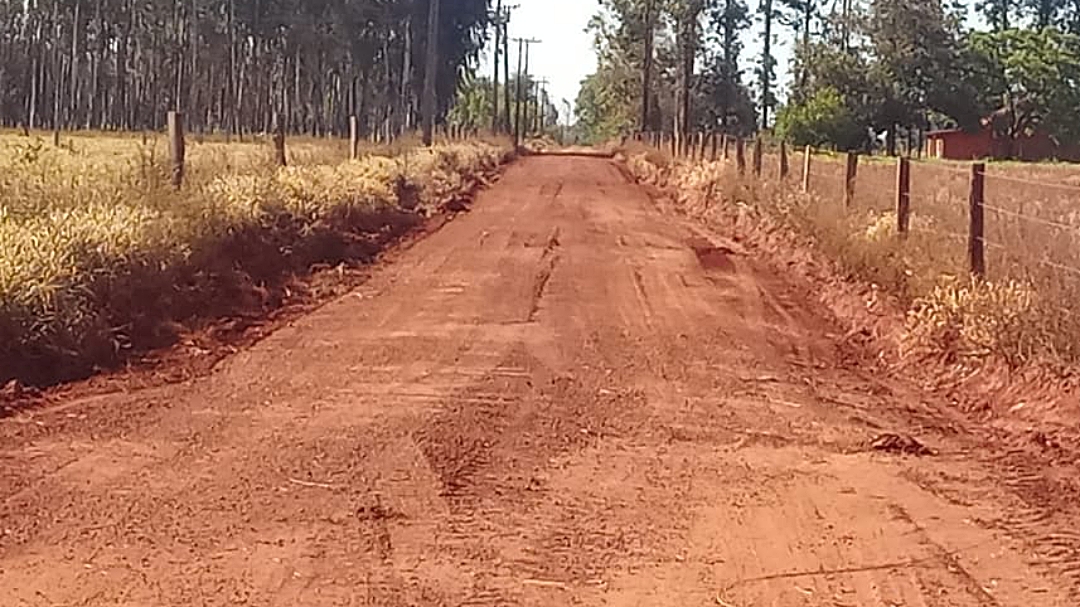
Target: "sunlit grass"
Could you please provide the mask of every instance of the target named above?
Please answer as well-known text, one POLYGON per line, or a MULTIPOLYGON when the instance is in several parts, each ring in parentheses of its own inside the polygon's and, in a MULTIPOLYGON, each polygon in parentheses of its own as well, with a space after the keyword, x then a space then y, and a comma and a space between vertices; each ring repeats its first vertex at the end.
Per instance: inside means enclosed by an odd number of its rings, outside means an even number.
POLYGON ((501 142, 442 143, 429 150, 412 146, 366 148, 360 160, 348 160, 348 144, 339 141, 303 140, 289 142, 289 167, 276 167, 267 142, 189 142, 185 185, 178 191, 171 186, 163 138, 138 135, 64 135, 58 148, 49 137, 0 134, 0 380, 13 374, 3 366, 32 367, 31 357, 46 365, 56 357, 74 359, 99 357, 111 347, 115 354, 137 342, 131 315, 160 316, 171 311, 140 308, 178 305, 168 289, 182 289, 176 282, 215 282, 214 274, 238 267, 258 256, 249 241, 262 241, 284 260, 313 235, 332 230, 378 231, 386 211, 402 211, 398 196, 403 186, 419 194, 406 211, 426 212, 466 193, 507 158, 510 146, 501 142), (233 259, 221 260, 221 247, 238 242, 233 259))

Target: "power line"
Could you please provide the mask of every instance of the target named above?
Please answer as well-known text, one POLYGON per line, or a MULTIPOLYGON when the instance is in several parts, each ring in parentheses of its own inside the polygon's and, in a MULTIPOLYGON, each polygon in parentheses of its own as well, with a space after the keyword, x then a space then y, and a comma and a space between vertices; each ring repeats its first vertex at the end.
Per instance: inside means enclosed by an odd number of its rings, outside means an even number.
POLYGON ((509 132, 511 118, 510 105, 511 100, 509 88, 509 51, 508 28, 512 11, 518 9, 520 5, 504 5, 502 0, 498 0, 495 12, 492 17, 495 32, 494 39, 492 93, 492 131, 497 133, 504 129, 509 132), (505 114, 505 121, 500 110, 500 93, 499 89, 500 79, 500 68, 503 69, 505 81, 503 85, 504 91, 504 101, 502 110, 505 114), (500 56, 503 60, 500 67, 500 56))
POLYGON ((531 45, 543 42, 539 39, 513 38, 518 44, 518 69, 516 85, 516 98, 515 102, 516 106, 516 122, 514 131, 515 141, 515 145, 520 146, 522 142, 523 132, 523 121, 527 116, 527 108, 523 108, 522 97, 523 73, 523 59, 524 61, 524 74, 528 74, 529 49, 531 45))

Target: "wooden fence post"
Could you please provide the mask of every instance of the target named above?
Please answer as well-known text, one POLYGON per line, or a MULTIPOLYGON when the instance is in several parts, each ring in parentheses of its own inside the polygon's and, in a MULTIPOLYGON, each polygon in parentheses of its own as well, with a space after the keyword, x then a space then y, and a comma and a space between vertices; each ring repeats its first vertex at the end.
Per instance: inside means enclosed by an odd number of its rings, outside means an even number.
POLYGON ((763 151, 763 143, 760 135, 755 138, 755 142, 753 152, 753 171, 755 177, 760 177, 762 173, 763 151))
POLYGON ((717 134, 715 131, 710 134, 710 147, 711 147, 709 159, 714 162, 718 160, 718 141, 717 134))
POLYGON ((897 206, 898 232, 901 238, 905 238, 908 233, 910 225, 910 161, 908 157, 898 157, 897 171, 896 202, 897 206))
POLYGON ((984 228, 984 191, 985 163, 974 163, 972 167, 970 197, 970 223, 969 244, 970 268, 973 275, 979 278, 984 278, 986 274, 984 228))
POLYGON ((359 156, 359 122, 357 116, 350 116, 350 160, 356 160, 359 156))
POLYGON ((850 208, 854 201, 855 186, 857 177, 858 161, 858 153, 848 152, 847 157, 845 182, 844 203, 845 208, 850 208))
POLYGON ((698 132, 698 144, 699 152, 698 156, 699 160, 703 161, 707 160, 707 144, 708 140, 705 132, 698 132))
POLYGON ((736 150, 736 162, 739 175, 744 175, 746 167, 745 150, 745 141, 741 138, 737 138, 735 146, 736 150))
POLYGON ((730 158, 730 143, 731 139, 727 133, 724 132, 722 142, 722 150, 723 160, 728 161, 730 158))
POLYGON ((789 163, 788 152, 786 142, 782 140, 780 143, 779 166, 779 177, 782 182, 787 179, 790 170, 789 163))
POLYGON ((167 124, 172 173, 171 182, 174 188, 179 189, 183 183, 185 172, 185 158, 186 152, 185 145, 184 116, 182 112, 176 111, 169 111, 167 118, 167 124))
POLYGON ((811 146, 807 145, 804 151, 804 159, 802 173, 802 193, 809 193, 810 187, 811 172, 812 154, 812 150, 811 146))
POLYGON ((671 154, 673 158, 679 158, 679 144, 678 137, 676 132, 672 132, 670 139, 671 149, 671 154))

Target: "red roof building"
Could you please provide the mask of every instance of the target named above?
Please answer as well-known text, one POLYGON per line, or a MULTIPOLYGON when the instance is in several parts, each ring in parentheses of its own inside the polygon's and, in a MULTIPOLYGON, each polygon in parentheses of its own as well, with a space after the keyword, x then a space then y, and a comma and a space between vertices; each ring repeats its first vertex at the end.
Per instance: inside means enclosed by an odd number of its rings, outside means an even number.
POLYGON ((972 160, 986 158, 1012 158, 1029 161, 1038 161, 1058 158, 1065 159, 1071 156, 1068 150, 1063 149, 1045 133, 1038 131, 1030 135, 1025 135, 1010 141, 1004 138, 995 137, 990 126, 985 126, 974 132, 957 129, 931 131, 926 134, 925 155, 930 158, 961 160, 972 160))

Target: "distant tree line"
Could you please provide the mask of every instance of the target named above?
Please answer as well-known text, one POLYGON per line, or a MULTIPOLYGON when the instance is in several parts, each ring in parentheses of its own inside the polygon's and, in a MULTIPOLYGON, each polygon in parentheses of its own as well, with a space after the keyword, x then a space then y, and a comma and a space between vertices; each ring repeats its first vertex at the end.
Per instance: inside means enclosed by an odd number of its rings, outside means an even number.
POLYGON ((971 6, 936 0, 759 0, 754 8, 744 0, 601 0, 601 10, 590 25, 599 57, 598 70, 583 82, 576 110, 583 126, 595 139, 639 129, 676 131, 711 130, 745 134, 761 129, 773 130, 790 141, 853 150, 879 146, 894 154, 904 139, 912 146, 925 130, 937 128, 992 128, 997 136, 1017 138, 1039 129, 1060 141, 1080 142, 1080 3, 1075 0, 978 0, 971 6), (777 103, 775 43, 780 36, 795 46, 785 103, 777 103), (759 25, 758 57, 743 58, 744 44, 755 19, 759 25), (981 32, 964 26, 967 9, 977 10, 987 27, 981 32), (753 65, 750 75, 739 66, 753 65))
MULTIPOLYGON (((0 124, 7 127, 85 129, 160 129, 168 110, 184 110, 189 129, 237 133, 269 130, 278 119, 288 131, 315 135, 347 132, 350 116, 357 115, 365 132, 394 133, 417 126, 425 63, 428 0, 0 0, 0 124)), ((467 74, 485 40, 489 21, 488 0, 441 0, 438 43, 439 65, 436 86, 439 114, 444 115, 454 100, 459 79, 467 74)))

